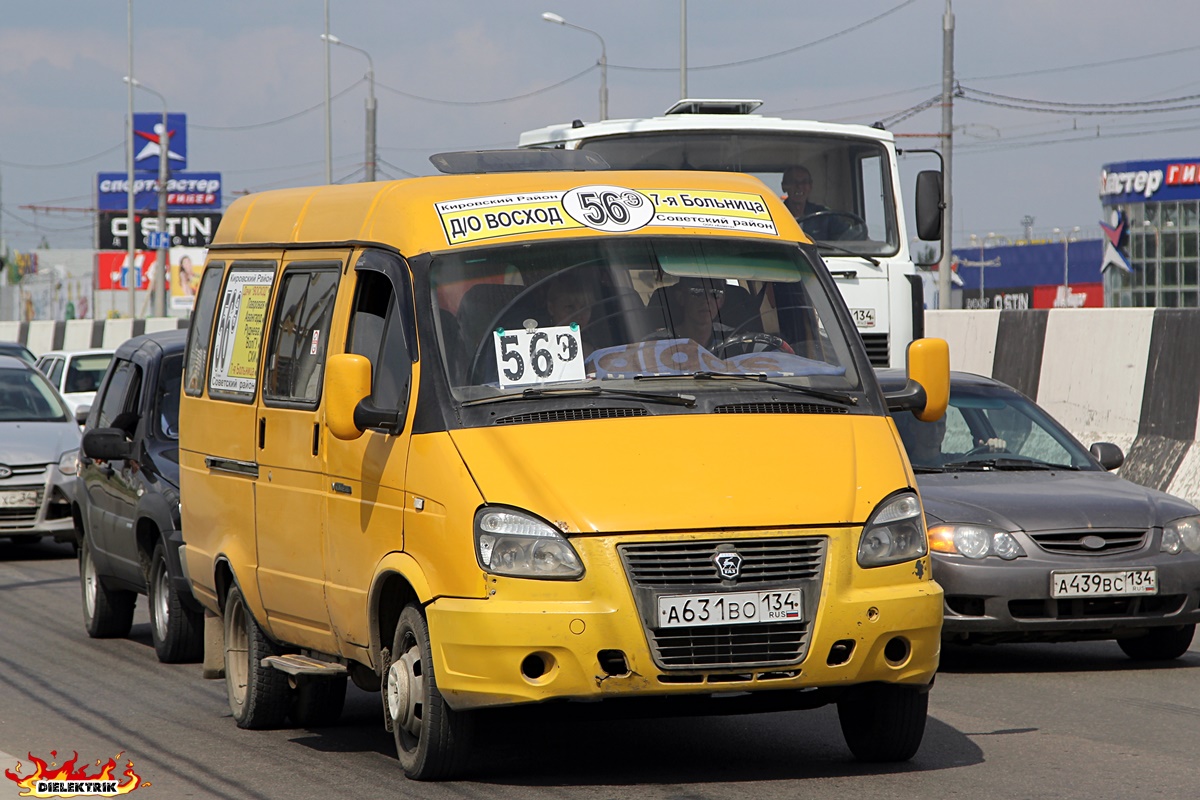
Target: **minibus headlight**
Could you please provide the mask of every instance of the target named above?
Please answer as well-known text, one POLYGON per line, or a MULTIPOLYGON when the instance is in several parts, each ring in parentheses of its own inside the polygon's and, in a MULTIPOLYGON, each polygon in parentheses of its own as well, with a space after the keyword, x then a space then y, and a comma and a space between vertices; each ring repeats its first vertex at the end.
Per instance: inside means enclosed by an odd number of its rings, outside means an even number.
POLYGON ((860 540, 857 557, 858 564, 865 568, 877 567, 916 559, 927 554, 927 539, 923 513, 917 494, 910 492, 902 492, 887 499, 874 511, 864 528, 860 540))
POLYGON ((475 518, 475 538, 477 557, 480 566, 490 574, 539 579, 572 579, 583 575, 582 563, 569 542, 555 529, 545 522, 531 515, 510 509, 484 508, 478 511, 475 518))
POLYGON ((1160 551, 1172 554, 1179 554, 1185 550, 1195 553, 1200 553, 1200 517, 1193 516, 1178 519, 1164 525, 1160 551))

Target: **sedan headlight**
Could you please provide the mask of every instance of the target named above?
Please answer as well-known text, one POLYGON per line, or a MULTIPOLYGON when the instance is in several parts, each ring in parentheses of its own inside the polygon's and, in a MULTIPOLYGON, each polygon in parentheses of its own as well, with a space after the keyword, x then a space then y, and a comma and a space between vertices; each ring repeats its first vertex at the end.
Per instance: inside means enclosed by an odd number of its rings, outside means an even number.
POLYGON ((547 579, 574 579, 583 575, 583 566, 577 554, 561 533, 544 521, 529 514, 511 509, 483 508, 476 513, 474 527, 478 563, 485 571, 492 574, 526 578, 547 579))
POLYGON ((860 540, 857 556, 858 564, 865 568, 877 567, 916 559, 926 554, 928 550, 923 512, 917 495, 911 492, 901 492, 887 499, 877 507, 864 527, 860 540))
POLYGON ((1178 554, 1186 550, 1200 555, 1200 517, 1193 516, 1179 519, 1164 525, 1161 547, 1161 551, 1171 554, 1178 554))
POLYGON ((74 449, 61 454, 58 464, 58 468, 61 474, 66 475, 76 475, 79 470, 79 456, 80 450, 74 449))
POLYGON ((1003 530, 986 526, 966 524, 940 524, 929 529, 930 549, 935 552, 961 555, 976 560, 994 556, 1008 561, 1027 555, 1013 534, 1003 530))

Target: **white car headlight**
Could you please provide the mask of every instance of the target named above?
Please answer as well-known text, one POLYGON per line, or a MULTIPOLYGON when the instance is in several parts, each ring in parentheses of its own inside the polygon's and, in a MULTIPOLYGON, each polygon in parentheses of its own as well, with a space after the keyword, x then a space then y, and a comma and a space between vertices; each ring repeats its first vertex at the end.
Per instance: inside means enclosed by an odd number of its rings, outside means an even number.
POLYGON ((511 509, 484 507, 476 513, 474 526, 477 557, 480 566, 488 573, 515 577, 545 579, 574 579, 583 575, 583 565, 573 548, 560 532, 545 522, 529 514, 511 509))
POLYGON ((916 559, 925 555, 928 550, 923 512, 917 494, 910 492, 902 492, 887 499, 877 507, 864 527, 860 539, 857 556, 858 564, 865 568, 877 567, 916 559))
POLYGON ((929 529, 930 551, 951 554, 957 554, 976 560, 994 556, 1008 561, 1027 555, 1013 534, 1003 530, 986 526, 966 524, 938 524, 929 529))
POLYGON ((77 448, 66 452, 61 455, 58 464, 59 472, 64 475, 77 475, 79 468, 79 455, 80 451, 77 448))
POLYGON ((1186 550, 1200 555, 1200 517, 1193 516, 1178 519, 1164 525, 1160 551, 1172 554, 1178 554, 1186 550))

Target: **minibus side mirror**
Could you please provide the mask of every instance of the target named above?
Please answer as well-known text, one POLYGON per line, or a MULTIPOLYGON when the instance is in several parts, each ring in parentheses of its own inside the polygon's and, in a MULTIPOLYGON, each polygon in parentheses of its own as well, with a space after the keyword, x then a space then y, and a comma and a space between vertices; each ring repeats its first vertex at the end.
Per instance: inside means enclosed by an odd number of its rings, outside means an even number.
POLYGON ((330 430, 337 439, 348 441, 358 439, 365 430, 378 428, 394 435, 403 430, 403 421, 399 411, 378 408, 370 402, 372 365, 366 357, 353 354, 340 354, 329 357, 326 374, 326 394, 327 398, 326 419, 330 430))
POLYGON ((944 201, 943 203, 942 172, 935 170, 925 170, 917 174, 915 203, 917 235, 920 239, 926 241, 941 240, 942 234, 944 201))
POLYGON ((921 421, 932 422, 942 418, 948 404, 950 376, 949 363, 949 349, 946 341, 938 338, 921 338, 910 343, 907 352, 907 383, 903 389, 885 394, 889 411, 911 410, 921 421))
POLYGON ((96 428, 86 432, 82 438, 82 449, 85 456, 92 459, 104 461, 128 460, 133 454, 133 444, 126 439, 126 434, 123 430, 113 427, 96 428))

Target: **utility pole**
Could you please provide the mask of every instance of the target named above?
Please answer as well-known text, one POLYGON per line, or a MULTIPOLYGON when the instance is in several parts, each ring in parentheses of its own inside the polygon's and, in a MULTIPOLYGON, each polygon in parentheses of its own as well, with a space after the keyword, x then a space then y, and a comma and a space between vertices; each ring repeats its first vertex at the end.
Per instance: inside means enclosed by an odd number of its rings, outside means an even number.
POLYGON ((159 245, 156 256, 156 270, 153 289, 154 315, 161 318, 166 316, 166 285, 169 252, 165 237, 167 232, 166 218, 167 212, 167 187, 169 175, 170 131, 168 127, 168 112, 166 102, 164 97, 162 117, 162 131, 160 135, 160 145, 158 179, 157 229, 159 241, 159 245))
POLYGON ((680 99, 686 99, 688 95, 687 82, 687 0, 681 0, 681 20, 680 25, 681 37, 680 52, 681 56, 680 69, 680 78, 681 84, 680 95, 680 99))
POLYGON ((951 265, 953 260, 952 245, 952 142, 953 120, 952 107, 954 76, 953 55, 954 21, 950 0, 946 0, 943 22, 943 55, 942 110, 942 150, 944 165, 943 180, 944 210, 941 257, 938 270, 939 308, 946 309, 951 308, 951 265))

